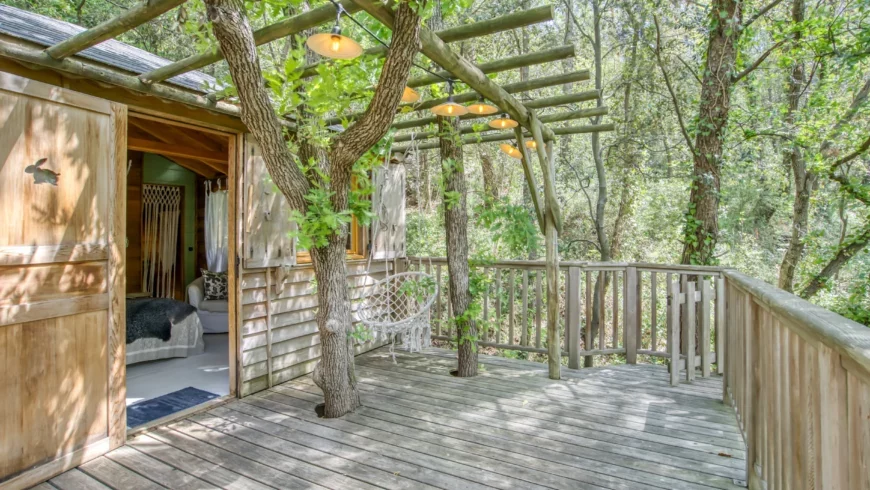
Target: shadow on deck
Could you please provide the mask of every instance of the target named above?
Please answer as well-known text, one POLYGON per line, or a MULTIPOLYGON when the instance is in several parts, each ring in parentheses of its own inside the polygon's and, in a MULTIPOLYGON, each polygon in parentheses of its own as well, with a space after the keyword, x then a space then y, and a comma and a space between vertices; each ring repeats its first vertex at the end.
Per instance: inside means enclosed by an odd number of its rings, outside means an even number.
POLYGON ((313 410, 322 396, 307 376, 135 437, 127 445, 50 481, 56 488, 104 488, 220 488, 447 489, 712 488, 741 488, 744 475, 744 444, 731 409, 722 404, 722 378, 697 378, 695 383, 669 387, 666 367, 647 365, 602 367, 582 370, 563 369, 563 381, 547 380, 546 365, 482 355, 481 376, 463 380, 448 375, 455 364, 455 352, 431 348, 423 354, 397 353, 398 364, 394 366, 387 351, 382 349, 356 358, 364 407, 339 420, 318 419, 313 410))

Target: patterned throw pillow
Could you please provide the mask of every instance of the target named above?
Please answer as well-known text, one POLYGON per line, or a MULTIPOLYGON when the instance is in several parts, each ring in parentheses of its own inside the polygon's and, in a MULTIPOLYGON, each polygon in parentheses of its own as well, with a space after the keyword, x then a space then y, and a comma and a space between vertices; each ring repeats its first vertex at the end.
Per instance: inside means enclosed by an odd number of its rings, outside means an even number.
POLYGON ((204 280, 203 279, 205 300, 223 300, 228 299, 228 277, 226 272, 220 273, 211 272, 201 268, 201 270, 204 280))

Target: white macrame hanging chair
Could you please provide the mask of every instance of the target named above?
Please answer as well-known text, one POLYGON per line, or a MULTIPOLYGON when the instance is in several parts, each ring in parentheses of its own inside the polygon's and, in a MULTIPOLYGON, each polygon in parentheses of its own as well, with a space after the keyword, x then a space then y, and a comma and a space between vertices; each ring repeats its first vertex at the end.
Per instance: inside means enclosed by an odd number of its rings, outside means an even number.
MULTIPOLYGON (((403 347, 412 352, 419 352, 431 345, 430 310, 438 294, 438 284, 432 276, 421 271, 391 274, 389 266, 389 246, 385 246, 384 255, 386 276, 372 285, 368 294, 362 298, 357 310, 357 315, 361 323, 373 331, 381 333, 390 339, 390 353, 395 364, 396 362, 394 348, 397 335, 401 334, 403 347)), ((377 213, 378 219, 375 223, 373 237, 377 237, 382 218, 388 216, 382 199, 377 213)), ((371 250, 366 272, 367 277, 375 250, 371 250)), ((393 233, 386 233, 390 238, 393 233)), ((389 237, 384 242, 389 242, 389 237)))

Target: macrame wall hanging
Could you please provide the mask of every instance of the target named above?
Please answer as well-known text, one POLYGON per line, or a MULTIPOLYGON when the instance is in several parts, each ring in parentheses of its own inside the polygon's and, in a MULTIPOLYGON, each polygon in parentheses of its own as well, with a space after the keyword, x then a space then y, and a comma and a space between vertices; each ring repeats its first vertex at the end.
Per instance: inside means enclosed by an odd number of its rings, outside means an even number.
POLYGON ((149 184, 144 184, 142 191, 142 279, 143 289, 154 297, 173 298, 176 284, 177 256, 180 226, 179 225, 182 188, 177 186, 149 184))

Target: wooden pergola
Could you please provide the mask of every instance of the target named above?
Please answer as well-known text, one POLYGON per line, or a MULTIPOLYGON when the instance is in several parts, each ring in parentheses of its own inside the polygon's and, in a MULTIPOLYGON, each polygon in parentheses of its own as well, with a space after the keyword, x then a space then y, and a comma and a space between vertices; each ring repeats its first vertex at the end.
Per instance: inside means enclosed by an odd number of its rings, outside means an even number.
MULTIPOLYGON (((477 135, 471 127, 461 129, 463 145, 515 139, 522 154, 522 165, 538 222, 545 237, 546 249, 548 309, 547 316, 548 339, 559 339, 559 263, 557 241, 562 228, 561 212, 555 188, 554 143, 556 136, 608 131, 615 129, 612 124, 572 126, 550 129, 547 124, 605 115, 608 109, 602 107, 538 116, 536 110, 598 99, 602 95, 595 90, 539 99, 523 103, 514 94, 590 79, 589 70, 582 70, 500 86, 486 75, 574 57, 574 46, 566 45, 476 65, 453 51, 447 44, 554 20, 553 6, 543 6, 437 32, 421 27, 422 54, 442 69, 409 80, 408 87, 419 87, 439 83, 448 78, 465 83, 472 91, 454 96, 456 102, 471 102, 483 96, 520 124, 512 132, 489 130, 477 135), (530 154, 525 144, 526 138, 535 141, 534 154, 541 169, 543 193, 541 197, 530 154)), ((0 40, 0 56, 33 66, 52 69, 79 77, 176 102, 192 107, 236 117, 240 115, 238 106, 218 98, 215 94, 203 94, 177 87, 170 79, 220 61, 223 57, 216 48, 160 67, 144 73, 130 74, 109 70, 75 56, 84 50, 124 33, 184 3, 187 0, 144 0, 141 4, 114 18, 44 49, 0 40)), ((254 31, 256 45, 265 44, 318 26, 335 19, 334 5, 324 5, 254 31)), ((391 29, 394 18, 392 11, 382 3, 371 0, 341 0, 341 4, 348 13, 364 11, 391 29)), ((436 121, 433 116, 394 123, 397 130, 412 129, 411 133, 398 135, 395 141, 400 143, 435 138, 435 133, 415 131, 436 121)), ((548 348, 550 378, 560 378, 560 343, 551 341, 548 348)), ((445 100, 428 100, 400 108, 402 112, 426 110, 445 100)), ((437 141, 416 144, 417 149, 438 148, 437 141)), ((384 56, 386 47, 368 49, 367 54, 384 56)), ((317 66, 303 67, 303 76, 314 76, 317 66)), ((394 147, 395 151, 407 150, 410 146, 401 144, 394 147)), ((460 119, 471 120, 479 116, 469 114, 460 119)), ((284 118, 285 125, 293 127, 292 120, 284 118)), ((350 114, 342 119, 352 119, 360 114, 350 114)), ((329 125, 342 122, 336 118, 329 125)))

